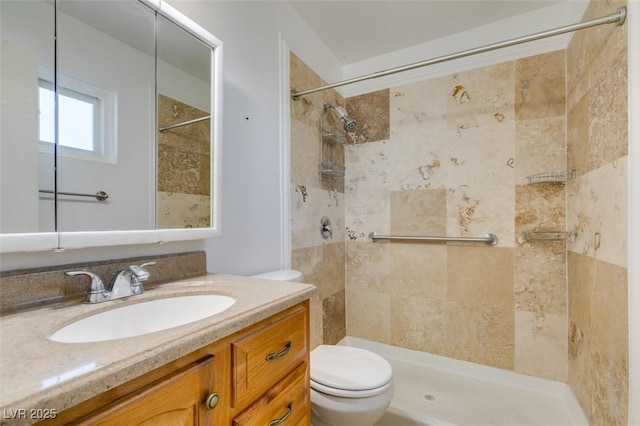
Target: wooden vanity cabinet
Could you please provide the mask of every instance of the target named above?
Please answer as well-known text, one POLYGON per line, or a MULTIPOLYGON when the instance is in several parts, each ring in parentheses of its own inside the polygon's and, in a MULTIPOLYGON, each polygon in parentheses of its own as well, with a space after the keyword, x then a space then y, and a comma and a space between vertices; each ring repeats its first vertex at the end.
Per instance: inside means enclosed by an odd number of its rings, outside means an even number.
POLYGON ((240 426, 267 425, 274 420, 279 420, 281 426, 310 425, 309 356, 309 306, 307 300, 214 343, 60 413, 56 417, 39 424, 110 425, 209 425, 240 426), (211 404, 216 407, 207 407, 208 398, 211 404))
POLYGON ((213 366, 213 357, 208 357, 193 365, 171 375, 117 402, 105 409, 78 422, 77 425, 87 425, 106 426, 131 424, 152 426, 159 425, 204 425, 213 423, 213 413, 205 407, 202 401, 207 399, 206 391, 211 388, 214 375, 213 366))

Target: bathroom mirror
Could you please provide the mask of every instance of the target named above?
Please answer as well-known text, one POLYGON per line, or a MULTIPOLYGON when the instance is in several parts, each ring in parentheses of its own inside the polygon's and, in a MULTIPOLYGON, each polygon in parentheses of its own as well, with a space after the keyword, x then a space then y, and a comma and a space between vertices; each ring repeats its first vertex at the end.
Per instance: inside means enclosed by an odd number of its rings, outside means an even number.
POLYGON ((4 252, 182 240, 213 237, 220 234, 219 198, 221 114, 222 42, 165 2, 158 0, 87 1, 65 0, 5 1, 0 2, 2 21, 2 133, 0 141, 2 168, 0 199, 0 251, 4 252))

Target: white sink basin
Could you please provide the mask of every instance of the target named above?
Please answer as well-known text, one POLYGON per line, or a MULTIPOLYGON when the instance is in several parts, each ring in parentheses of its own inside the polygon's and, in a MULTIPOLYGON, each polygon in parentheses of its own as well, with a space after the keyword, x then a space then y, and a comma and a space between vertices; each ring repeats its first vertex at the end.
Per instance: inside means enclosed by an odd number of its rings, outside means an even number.
POLYGON ((224 311, 235 303, 235 299, 222 295, 190 295, 153 300, 116 308, 87 317, 70 324, 55 332, 49 339, 56 342, 73 343, 98 342, 137 336, 168 329, 200 320, 214 315, 224 311))

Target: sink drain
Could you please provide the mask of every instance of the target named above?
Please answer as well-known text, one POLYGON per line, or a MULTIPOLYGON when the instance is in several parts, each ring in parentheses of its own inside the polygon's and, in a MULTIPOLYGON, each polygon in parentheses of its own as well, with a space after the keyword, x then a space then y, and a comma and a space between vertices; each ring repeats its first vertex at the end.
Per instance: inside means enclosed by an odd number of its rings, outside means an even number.
POLYGON ((432 394, 427 394, 429 393, 425 394, 424 393, 423 397, 426 401, 433 402, 437 401, 436 400, 436 396, 432 394))

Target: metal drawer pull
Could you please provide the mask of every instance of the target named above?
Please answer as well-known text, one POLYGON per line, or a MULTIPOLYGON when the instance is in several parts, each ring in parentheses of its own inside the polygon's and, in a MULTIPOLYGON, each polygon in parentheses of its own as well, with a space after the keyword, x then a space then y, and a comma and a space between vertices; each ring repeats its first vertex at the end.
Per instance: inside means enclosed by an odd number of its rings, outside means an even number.
POLYGON ((281 417, 279 419, 275 419, 270 422, 269 422, 268 426, 276 426, 282 423, 288 419, 291 416, 293 407, 293 401, 291 401, 288 405, 288 409, 286 413, 281 417))
POLYGON ((220 399, 219 394, 218 394, 214 392, 207 397, 206 402, 205 404, 207 409, 211 410, 215 408, 218 404, 220 399))
POLYGON ((288 341, 285 346, 285 347, 282 351, 275 353, 270 354, 266 356, 266 361, 271 361, 279 358, 287 354, 291 349, 292 342, 288 341))

